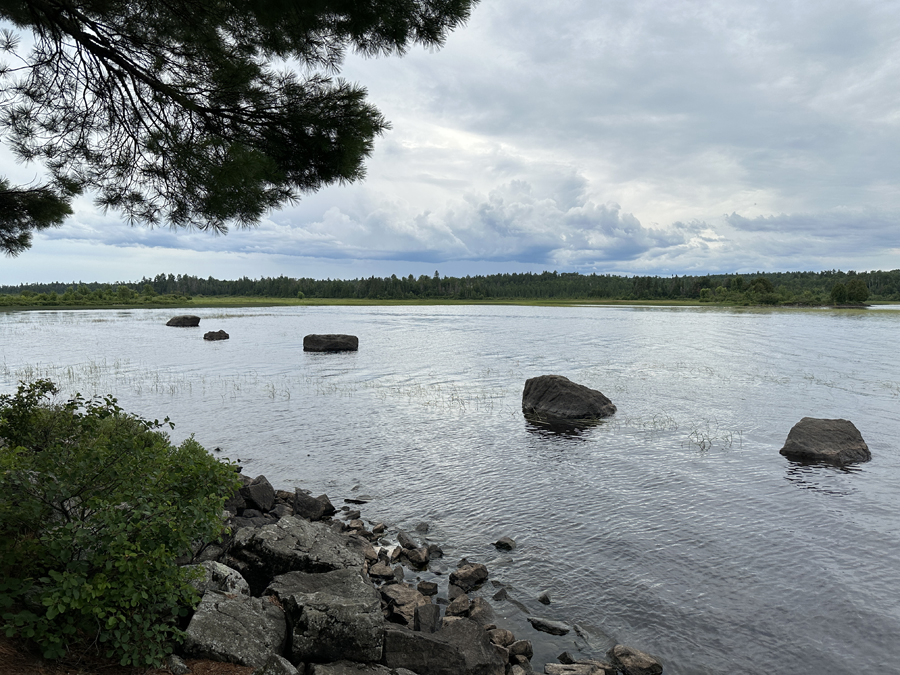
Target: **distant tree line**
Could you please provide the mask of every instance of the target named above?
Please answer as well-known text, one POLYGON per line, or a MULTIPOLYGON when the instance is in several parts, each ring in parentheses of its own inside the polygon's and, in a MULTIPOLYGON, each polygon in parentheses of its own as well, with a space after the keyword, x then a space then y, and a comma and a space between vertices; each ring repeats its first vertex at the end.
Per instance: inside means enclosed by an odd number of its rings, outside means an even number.
POLYGON ((0 286, 0 305, 169 304, 200 296, 214 297, 229 296, 295 298, 394 300, 439 299, 468 300, 646 300, 673 301, 682 300, 741 305, 810 305, 859 303, 868 300, 900 300, 900 273, 900 269, 891 271, 857 272, 852 271, 794 272, 661 277, 657 276, 626 276, 552 272, 534 273, 512 273, 443 278, 436 270, 435 275, 374 277, 349 280, 278 277, 226 280, 185 275, 161 274, 135 282, 113 284, 87 283, 55 283, 0 286))

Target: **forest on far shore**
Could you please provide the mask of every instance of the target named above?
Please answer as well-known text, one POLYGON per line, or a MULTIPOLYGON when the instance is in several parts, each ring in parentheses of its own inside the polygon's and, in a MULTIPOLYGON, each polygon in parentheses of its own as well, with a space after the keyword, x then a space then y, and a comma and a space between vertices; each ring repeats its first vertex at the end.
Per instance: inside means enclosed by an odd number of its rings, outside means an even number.
POLYGON ((180 304, 204 297, 243 297, 297 299, 424 300, 492 301, 513 300, 560 301, 687 301, 733 305, 787 305, 808 306, 860 304, 869 301, 900 301, 900 269, 889 271, 856 272, 852 271, 790 272, 690 276, 627 276, 552 272, 443 277, 436 271, 433 276, 370 277, 350 280, 279 277, 247 278, 224 280, 183 275, 163 274, 133 282, 110 284, 94 282, 65 282, 0 286, 0 306, 28 306, 180 304))

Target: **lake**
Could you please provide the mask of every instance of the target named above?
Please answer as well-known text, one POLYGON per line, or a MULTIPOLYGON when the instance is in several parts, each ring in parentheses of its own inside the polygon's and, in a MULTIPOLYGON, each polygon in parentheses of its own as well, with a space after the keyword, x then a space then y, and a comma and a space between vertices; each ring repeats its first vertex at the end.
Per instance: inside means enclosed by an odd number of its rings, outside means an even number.
POLYGON ((265 474, 275 486, 327 492, 337 504, 352 495, 372 495, 362 515, 408 529, 425 520, 451 562, 463 556, 488 564, 492 575, 529 613, 578 625, 579 631, 558 639, 530 633, 522 611, 506 601, 496 608, 516 624, 516 635, 537 640, 536 670, 561 651, 598 656, 615 641, 655 654, 669 673, 900 673, 900 365, 897 358, 900 307, 832 311, 649 307, 557 307, 481 306, 334 307, 189 310, 203 318, 199 329, 165 327, 172 309, 0 312, 0 391, 12 392, 20 378, 49 377, 68 394, 114 394, 125 409, 152 419, 172 418, 174 441, 192 434, 206 447, 241 462, 247 475, 265 474), (579 433, 557 434, 526 422, 520 410, 524 379, 553 372, 603 392, 619 407, 615 416, 579 433), (791 427, 804 416, 850 419, 873 451, 873 461, 846 469, 794 464, 778 454, 791 427), (361 340, 357 353, 315 354, 301 351, 307 333, 353 333, 361 340), (518 549, 501 555, 490 544, 504 534, 518 541, 518 549), (205 342, 201 333, 222 328, 231 335, 229 341, 205 342), (546 589, 554 601, 546 608, 535 600, 546 589))

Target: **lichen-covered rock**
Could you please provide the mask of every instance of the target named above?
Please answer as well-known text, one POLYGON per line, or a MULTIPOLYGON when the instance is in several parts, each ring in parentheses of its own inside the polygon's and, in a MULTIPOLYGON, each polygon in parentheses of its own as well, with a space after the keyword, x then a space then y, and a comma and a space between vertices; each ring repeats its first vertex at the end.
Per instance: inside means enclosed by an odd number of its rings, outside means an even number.
POLYGON ((263 666, 271 654, 280 654, 284 647, 287 630, 284 611, 269 599, 253 598, 240 595, 228 595, 215 591, 207 591, 185 631, 184 651, 190 656, 234 663, 256 667, 263 666))
POLYGON ((486 631, 475 623, 463 618, 458 618, 436 633, 415 632, 399 626, 387 625, 385 629, 385 643, 383 664, 395 669, 403 668, 430 675, 505 675, 507 665, 490 642, 486 631))
POLYGON ((203 574, 198 578, 194 579, 190 582, 197 590, 201 598, 210 590, 217 591, 231 595, 244 595, 248 598, 251 594, 249 586, 239 572, 221 563, 214 561, 205 561, 197 565, 189 565, 184 567, 188 569, 196 569, 198 574, 203 574))
POLYGON ((812 462, 825 462, 839 464, 870 461, 871 454, 859 431, 852 422, 842 419, 825 419, 805 417, 792 428, 780 453, 792 460, 812 462))
POLYGON ((295 662, 328 662, 342 659, 359 662, 375 662, 381 659, 383 643, 384 619, 381 609, 380 597, 376 589, 363 578, 360 569, 349 568, 323 573, 291 572, 277 577, 264 593, 278 597, 289 618, 291 627, 289 651, 291 660, 295 662))
POLYGON ((601 392, 573 382, 564 376, 554 375, 543 375, 527 380, 523 391, 522 404, 523 413, 548 421, 565 420, 580 420, 597 419, 609 416, 616 412, 616 406, 601 392))
POLYGON ((252 675, 301 675, 304 669, 303 664, 300 664, 300 668, 297 668, 281 655, 271 655, 263 666, 253 671, 252 675))

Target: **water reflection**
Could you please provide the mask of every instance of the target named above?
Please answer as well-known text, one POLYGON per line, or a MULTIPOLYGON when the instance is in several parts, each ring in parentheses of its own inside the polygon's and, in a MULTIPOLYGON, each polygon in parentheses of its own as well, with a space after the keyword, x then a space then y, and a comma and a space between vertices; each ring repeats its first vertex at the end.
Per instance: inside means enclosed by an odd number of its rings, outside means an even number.
POLYGON ((587 440, 588 432, 604 424, 605 420, 595 419, 550 419, 531 414, 524 414, 526 425, 526 430, 530 433, 542 438, 551 438, 562 437, 579 440, 587 440))
POLYGON ((862 467, 854 465, 836 465, 819 462, 806 462, 790 460, 785 479, 800 488, 837 496, 847 496, 855 493, 856 489, 843 484, 843 474, 854 474, 862 472, 862 467))

